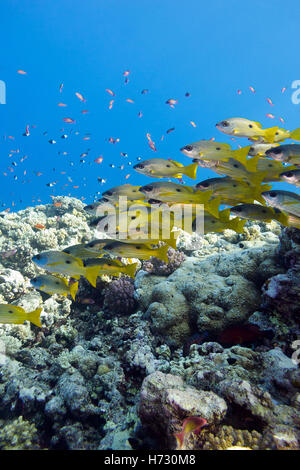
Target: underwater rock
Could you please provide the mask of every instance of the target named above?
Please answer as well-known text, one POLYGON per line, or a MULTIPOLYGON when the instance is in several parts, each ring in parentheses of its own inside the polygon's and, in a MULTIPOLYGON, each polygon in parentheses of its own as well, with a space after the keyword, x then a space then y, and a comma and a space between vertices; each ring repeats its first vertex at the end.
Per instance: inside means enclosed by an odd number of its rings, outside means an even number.
POLYGON ((142 385, 140 397, 139 414, 142 424, 149 427, 151 430, 167 448, 176 448, 174 434, 181 431, 182 424, 185 418, 189 416, 198 416, 207 420, 209 424, 220 423, 226 414, 227 408, 226 401, 212 392, 206 392, 189 386, 179 377, 169 374, 164 374, 161 372, 156 372, 146 377, 142 385))

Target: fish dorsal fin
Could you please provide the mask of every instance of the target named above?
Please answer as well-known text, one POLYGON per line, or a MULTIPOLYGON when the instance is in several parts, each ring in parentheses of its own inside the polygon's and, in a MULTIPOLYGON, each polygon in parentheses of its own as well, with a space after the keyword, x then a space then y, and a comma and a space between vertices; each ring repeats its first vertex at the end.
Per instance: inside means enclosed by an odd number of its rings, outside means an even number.
POLYGON ((177 167, 182 168, 184 165, 181 163, 177 162, 173 160, 168 160, 175 165, 177 167))

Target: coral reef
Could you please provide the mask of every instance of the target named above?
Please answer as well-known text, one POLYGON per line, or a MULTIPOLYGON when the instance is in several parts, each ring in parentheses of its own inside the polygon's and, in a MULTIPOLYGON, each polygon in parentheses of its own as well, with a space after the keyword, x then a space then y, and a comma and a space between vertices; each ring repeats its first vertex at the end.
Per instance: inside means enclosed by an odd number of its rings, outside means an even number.
POLYGON ((131 313, 135 310, 136 302, 134 295, 134 281, 127 277, 120 277, 122 278, 113 281, 108 284, 104 291, 104 309, 112 313, 117 314, 115 313, 127 314, 131 313))
POLYGON ((167 263, 157 258, 153 257, 149 260, 143 262, 142 269, 147 272, 152 274, 159 275, 167 276, 173 273, 182 263, 186 257, 182 251, 176 250, 170 247, 168 250, 168 256, 169 262, 167 263))
POLYGON ((0 219, 0 303, 12 303, 30 311, 42 306, 42 329, 31 324, 17 325, 0 324, 0 448, 5 449, 142 449, 177 448, 174 434, 180 432, 185 418, 196 416, 207 420, 207 425, 197 434, 189 433, 184 446, 189 449, 225 449, 236 446, 258 449, 299 449, 300 413, 300 373, 293 345, 300 338, 299 317, 299 230, 281 228, 279 224, 246 222, 246 231, 242 235, 228 230, 202 237, 181 233, 171 266, 152 260, 144 262, 134 282, 125 276, 115 280, 98 279, 97 289, 81 278, 76 301, 57 295, 46 298, 31 287, 30 280, 41 271, 31 262, 32 256, 43 250, 57 249, 94 239, 94 229, 82 202, 72 198, 58 197, 53 200, 62 204, 33 207, 16 213, 2 213, 0 219), (234 344, 221 343, 222 333, 240 325, 259 327, 259 341, 242 342, 242 337, 234 344), (43 230, 34 228, 36 224, 45 225, 43 230))

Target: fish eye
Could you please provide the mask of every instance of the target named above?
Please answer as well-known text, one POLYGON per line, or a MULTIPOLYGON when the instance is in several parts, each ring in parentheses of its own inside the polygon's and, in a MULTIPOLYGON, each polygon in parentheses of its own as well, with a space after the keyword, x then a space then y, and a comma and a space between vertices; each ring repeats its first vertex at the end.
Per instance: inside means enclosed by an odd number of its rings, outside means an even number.
POLYGON ((249 124, 249 128, 252 128, 254 126, 251 124, 249 124))
POLYGON ((169 168, 170 168, 171 165, 167 164, 166 167, 169 168))
POLYGON ((11 310, 9 310, 8 313, 13 313, 13 311, 11 310))
POLYGON ((141 247, 140 246, 136 246, 136 249, 141 249, 141 247))
POLYGON ((177 188, 176 190, 177 192, 181 192, 181 189, 177 188))
POLYGON ((266 209, 264 209, 263 208, 262 213, 267 213, 266 209))
POLYGON ((112 196, 113 195, 112 191, 106 191, 105 194, 109 196, 112 196))
POLYGON ((255 150, 254 147, 250 147, 249 151, 252 152, 255 150))
POLYGON ((151 186, 146 186, 142 189, 147 192, 151 192, 153 189, 153 187, 151 186))
POLYGON ((71 261, 70 260, 66 260, 65 263, 67 264, 71 264, 71 261))
POLYGON ((236 211, 234 212, 241 212, 242 210, 242 208, 237 206, 234 210, 236 211))
POLYGON ((289 172, 285 173, 284 172, 284 176, 288 178, 289 178, 293 177, 293 173, 289 172))
POLYGON ((270 197, 273 198, 277 197, 277 193, 275 191, 271 191, 269 194, 270 197))
POLYGON ((222 121, 221 124, 223 127, 228 127, 229 125, 230 124, 226 121, 222 121))
POLYGON ((58 285, 59 285, 59 281, 55 281, 55 284, 58 285))
POLYGON ((221 150, 221 148, 219 147, 217 147, 216 150, 221 150))
POLYGON ((37 279, 35 278, 31 280, 32 283, 36 283, 37 281, 37 279))
POLYGON ((276 147, 278 148, 271 149, 267 152, 275 154, 280 154, 281 152, 281 151, 280 147, 276 147))
POLYGON ((37 254, 35 258, 38 260, 42 259, 41 258, 41 256, 39 253, 38 256, 37 254))
POLYGON ((187 151, 192 151, 193 150, 193 146, 189 145, 186 146, 182 148, 187 151))
POLYGON ((195 186, 197 187, 205 187, 205 188, 209 187, 209 183, 208 182, 202 182, 204 183, 199 183, 199 184, 195 186))
POLYGON ((144 165, 142 164, 138 164, 134 166, 134 169, 143 169, 144 167, 144 165))
POLYGON ((236 168, 238 168, 238 164, 236 164, 232 165, 236 168))

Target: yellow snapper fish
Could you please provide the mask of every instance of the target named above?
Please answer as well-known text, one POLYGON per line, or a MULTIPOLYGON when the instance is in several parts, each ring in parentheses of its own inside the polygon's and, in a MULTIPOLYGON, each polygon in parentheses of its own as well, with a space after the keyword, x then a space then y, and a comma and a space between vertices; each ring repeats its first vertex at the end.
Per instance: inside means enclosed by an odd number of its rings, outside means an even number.
POLYGON ((277 131, 275 135, 274 142, 281 142, 285 140, 286 139, 290 139, 298 141, 300 140, 300 127, 292 131, 286 130, 282 128, 279 128, 277 131))
POLYGON ((285 171, 297 169, 297 167, 291 165, 287 167, 283 165, 284 164, 279 161, 275 161, 267 158, 261 157, 259 157, 256 169, 258 174, 265 174, 263 181, 264 182, 280 181, 280 174, 285 170, 287 170, 285 171))
POLYGON ((280 162, 293 164, 298 165, 300 165, 300 144, 288 144, 286 145, 280 145, 279 147, 267 150, 266 152, 266 156, 272 158, 272 159, 280 162))
POLYGON ((234 207, 230 208, 230 212, 234 215, 240 217, 244 219, 259 220, 265 222, 269 222, 275 220, 285 226, 289 226, 288 219, 287 215, 280 210, 276 208, 269 207, 263 206, 256 204, 241 204, 234 207))
POLYGON ((114 201, 118 202, 119 198, 119 197, 123 196, 127 198, 127 200, 135 201, 138 200, 143 200, 145 195, 140 192, 140 186, 134 186, 130 184, 125 184, 120 186, 114 187, 109 190, 105 191, 102 195, 104 198, 109 200, 110 201, 114 201))
POLYGON ((111 209, 111 206, 115 206, 114 205, 113 201, 108 201, 110 200, 106 198, 102 198, 97 201, 84 207, 84 209, 86 212, 96 214, 98 210, 98 209, 107 210, 111 209))
MULTIPOLYGON (((77 257, 83 259, 94 258, 96 257, 95 252, 92 251, 87 248, 86 244, 76 244, 64 249, 63 252, 73 256, 73 257, 77 257)), ((101 252, 100 254, 99 252, 99 257, 102 256, 101 252)))
POLYGON ((0 304, 0 323, 15 324, 22 324, 26 321, 29 321, 38 327, 42 327, 40 319, 40 315, 42 311, 42 308, 39 308, 31 312, 27 312, 21 307, 9 304, 0 304))
POLYGON ((287 183, 295 185, 296 187, 300 187, 300 168, 296 169, 294 169, 292 170, 286 171, 280 174, 280 179, 283 181, 287 182, 287 183))
POLYGON ((38 266, 48 271, 61 274, 72 277, 76 279, 80 279, 80 276, 84 276, 92 285, 92 286, 96 287, 96 280, 98 276, 99 267, 85 267, 83 262, 80 258, 74 257, 66 253, 57 251, 49 251, 33 256, 32 261, 38 266))
POLYGON ((221 204, 231 205, 240 202, 253 203, 255 200, 265 205, 265 201, 261 195, 262 192, 271 189, 271 185, 260 185, 252 186, 248 181, 237 181, 227 176, 225 177, 211 178, 200 182, 195 186, 196 190, 202 191, 205 190, 213 190, 213 196, 221 196, 221 204))
POLYGON ((194 188, 189 186, 183 185, 177 183, 162 181, 164 182, 155 182, 141 187, 140 191, 144 193, 145 197, 149 200, 156 200, 169 203, 194 203, 203 204, 207 203, 213 193, 210 191, 204 192, 200 194, 194 190, 194 188))
POLYGON ((50 275, 44 274, 36 277, 30 281, 32 286, 36 289, 46 293, 52 295, 56 294, 66 296, 71 295, 71 296, 75 302, 76 295, 78 288, 78 281, 73 283, 69 283, 66 279, 50 275))
POLYGON ((147 225, 152 215, 155 215, 156 210, 159 210, 159 206, 151 206, 150 204, 146 205, 135 204, 131 206, 126 210, 122 211, 117 209, 113 214, 108 215, 104 217, 98 222, 97 229, 100 232, 107 234, 108 237, 115 238, 115 233, 124 233, 131 230, 135 232, 138 227, 141 228, 147 225))
POLYGON ((113 276, 117 276, 121 273, 126 275, 132 278, 135 278, 135 274, 138 263, 134 263, 125 265, 120 261, 116 259, 115 260, 106 258, 99 259, 95 258, 86 260, 85 265, 88 267, 92 266, 96 266, 100 268, 99 275, 103 274, 107 274, 113 276))
POLYGON ((204 233, 217 232, 221 232, 225 230, 225 229, 229 229, 234 231, 238 233, 242 233, 243 231, 244 225, 246 221, 241 219, 237 217, 230 220, 230 209, 225 209, 219 212, 219 216, 218 218, 206 213, 204 217, 204 233))
POLYGON ((250 150, 250 146, 235 150, 233 150, 229 144, 225 143, 220 143, 213 141, 204 140, 200 140, 200 141, 187 145, 179 150, 185 155, 189 157, 194 159, 215 160, 228 160, 229 158, 233 158, 245 164, 250 150))
MULTIPOLYGON (((228 161, 222 161, 210 162, 210 166, 207 166, 207 162, 205 162, 204 166, 210 168, 217 173, 222 175, 226 175, 236 180, 241 181, 245 181, 255 186, 261 183, 266 174, 256 172, 259 156, 255 156, 247 161, 245 165, 234 159, 228 159, 228 161)), ((202 167, 202 161, 198 161, 198 165, 202 167)))
POLYGON ((149 223, 148 226, 146 225, 139 230, 133 230, 122 233, 119 233, 117 230, 114 234, 114 238, 111 239, 111 242, 118 241, 131 244, 136 243, 147 245, 149 248, 153 248, 153 246, 158 245, 160 241, 162 241, 171 247, 176 249, 176 245, 179 232, 173 230, 166 234, 160 229, 156 226, 153 234, 152 231, 151 223, 149 223))
POLYGON ((281 210, 300 218, 300 195, 296 194, 297 193, 281 190, 273 190, 267 191, 262 193, 262 195, 268 204, 281 210))
POLYGON ((103 250, 108 253, 115 256, 119 257, 128 258, 149 259, 153 256, 160 259, 168 264, 168 254, 167 256, 168 248, 168 244, 155 249, 150 249, 147 245, 135 243, 136 244, 130 244, 119 242, 114 242, 105 246, 103 250))
POLYGON ((150 160, 145 160, 137 164, 133 167, 137 172, 151 177, 166 178, 172 177, 181 179, 183 175, 187 176, 192 179, 196 179, 196 175, 198 166, 195 164, 185 166, 182 164, 173 160, 157 159, 148 159, 150 160))
POLYGON ((265 154, 267 150, 277 147, 280 144, 272 143, 273 144, 265 143, 253 143, 250 148, 249 151, 248 155, 251 156, 255 156, 257 155, 262 156, 266 156, 265 154))
POLYGON ((273 143, 275 138, 276 133, 278 130, 278 126, 266 129, 263 129, 261 123, 242 118, 230 118, 220 122, 216 124, 216 127, 222 132, 228 135, 232 135, 236 137, 248 137, 251 141, 251 139, 258 140, 265 142, 273 143))

